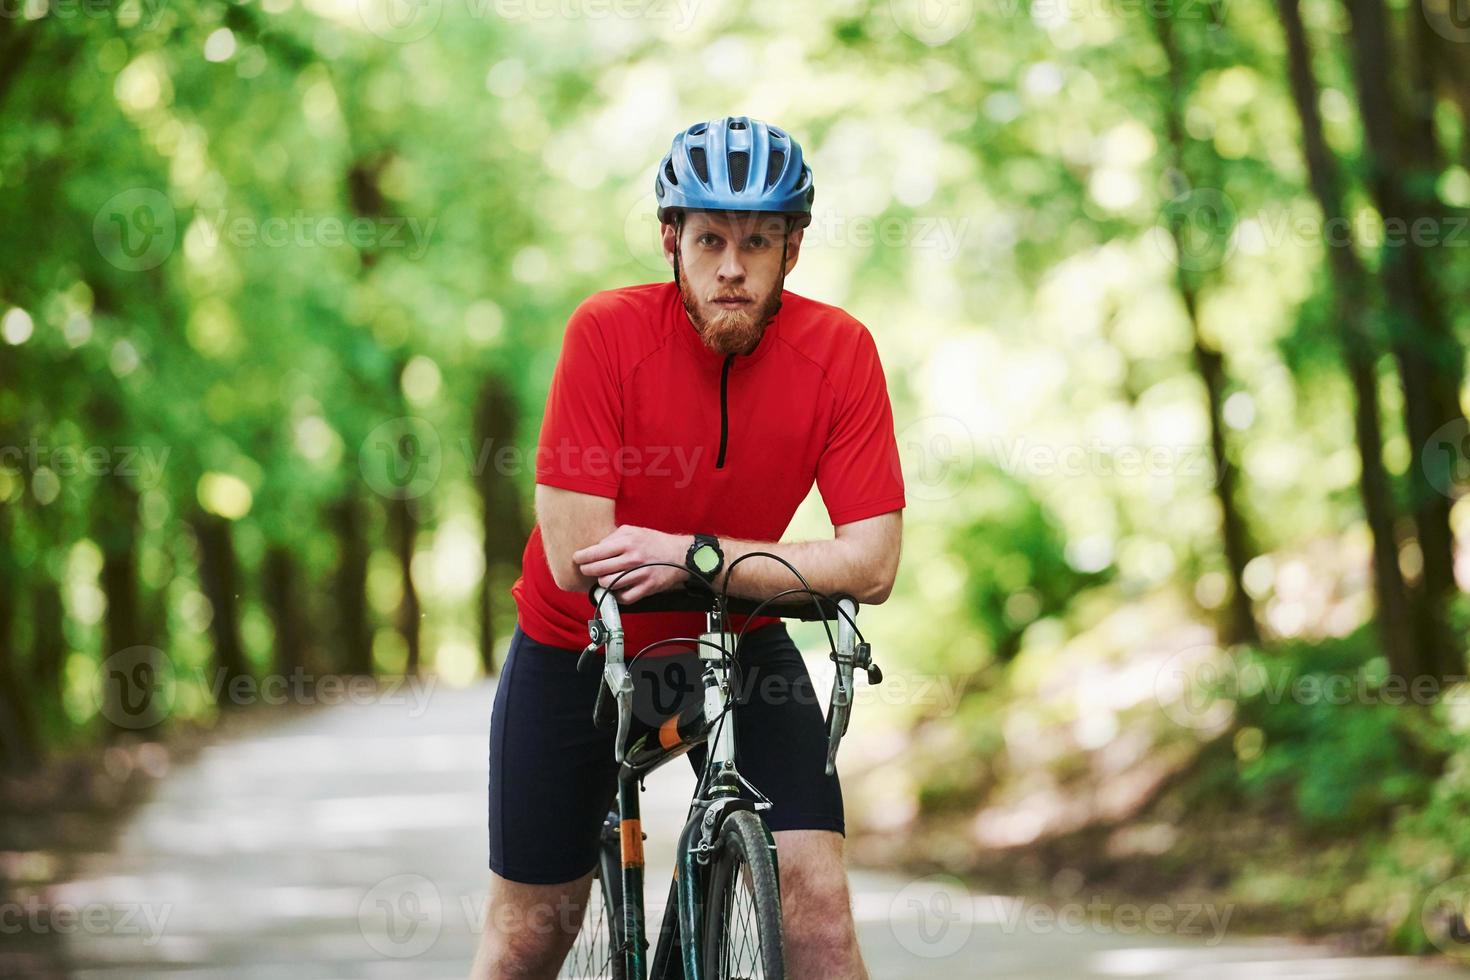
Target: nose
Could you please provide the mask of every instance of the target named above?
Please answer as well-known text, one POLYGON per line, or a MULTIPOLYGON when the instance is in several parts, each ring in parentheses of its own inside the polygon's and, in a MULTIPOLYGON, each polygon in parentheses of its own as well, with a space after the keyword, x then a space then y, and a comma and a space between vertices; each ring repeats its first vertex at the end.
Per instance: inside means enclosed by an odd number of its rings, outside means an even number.
POLYGON ((726 248, 723 254, 717 272, 719 279, 723 282, 737 282, 744 279, 745 273, 740 257, 738 248, 726 248))

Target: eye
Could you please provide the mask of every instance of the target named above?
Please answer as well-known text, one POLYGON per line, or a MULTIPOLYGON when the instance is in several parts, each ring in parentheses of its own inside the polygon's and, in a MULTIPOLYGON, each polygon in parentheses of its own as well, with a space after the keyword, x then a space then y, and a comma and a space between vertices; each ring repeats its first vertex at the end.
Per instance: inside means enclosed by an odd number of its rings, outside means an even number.
POLYGON ((760 250, 769 247, 770 243, 770 239, 763 235, 753 235, 746 240, 746 247, 753 250, 760 250))
POLYGON ((702 247, 709 248, 715 247, 720 241, 717 235, 707 232, 700 235, 696 242, 702 247))

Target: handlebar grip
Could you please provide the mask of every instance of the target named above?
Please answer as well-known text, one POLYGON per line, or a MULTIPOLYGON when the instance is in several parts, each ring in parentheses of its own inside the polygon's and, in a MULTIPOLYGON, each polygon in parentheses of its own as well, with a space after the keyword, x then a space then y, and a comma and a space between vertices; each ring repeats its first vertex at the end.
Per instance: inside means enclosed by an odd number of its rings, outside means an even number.
POLYGON ((599 686, 593 714, 594 725, 599 730, 608 732, 616 730, 618 718, 617 700, 604 680, 599 686))

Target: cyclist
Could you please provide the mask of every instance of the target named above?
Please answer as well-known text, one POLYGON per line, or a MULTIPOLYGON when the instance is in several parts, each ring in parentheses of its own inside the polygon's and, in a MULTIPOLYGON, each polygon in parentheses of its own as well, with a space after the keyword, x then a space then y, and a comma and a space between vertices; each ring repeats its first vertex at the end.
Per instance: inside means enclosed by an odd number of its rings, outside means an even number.
MULTIPOLYGON (((796 266, 815 193, 798 142, 778 128, 748 117, 725 117, 678 132, 654 179, 663 247, 674 281, 615 289, 591 295, 570 316, 548 398, 537 454, 535 526, 524 551, 522 575, 512 587, 519 617, 499 682, 491 720, 489 807, 491 888, 474 978, 554 977, 575 938, 578 913, 588 897, 598 838, 616 784, 611 737, 593 726, 591 715, 599 678, 575 672, 591 609, 586 590, 646 561, 670 563, 628 574, 617 587, 622 602, 682 586, 695 570, 722 586, 731 563, 750 551, 771 551, 795 565, 818 592, 845 592, 868 604, 886 601, 898 567, 904 494, 889 398, 875 343, 864 325, 839 309, 784 290, 785 276, 796 266), (780 542, 792 516, 815 482, 835 529, 829 541, 780 542)), ((787 973, 795 978, 866 978, 856 938, 843 859, 844 825, 840 785, 825 773, 826 730, 809 675, 781 619, 760 617, 741 646, 742 696, 736 717, 740 771, 774 803, 763 815, 777 840, 787 973)), ((703 632, 702 613, 630 614, 624 620, 629 656, 657 640, 703 632)), ((798 584, 779 562, 755 557, 741 564, 728 584, 733 595, 762 599, 798 584)), ((695 654, 664 647, 632 662, 650 672, 695 654)), ((698 670, 654 677, 697 698, 698 670)))

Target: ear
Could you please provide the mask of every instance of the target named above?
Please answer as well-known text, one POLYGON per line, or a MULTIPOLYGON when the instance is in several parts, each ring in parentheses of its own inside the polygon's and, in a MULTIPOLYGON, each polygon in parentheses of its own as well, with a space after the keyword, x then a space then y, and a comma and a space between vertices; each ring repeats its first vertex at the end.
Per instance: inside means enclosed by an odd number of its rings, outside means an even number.
POLYGON ((791 233, 788 238, 785 274, 789 275, 796 265, 799 257, 801 245, 804 237, 805 227, 797 229, 791 233))
POLYGON ((662 223, 661 228, 661 238, 663 254, 670 267, 674 266, 675 249, 678 231, 674 223, 662 223))

